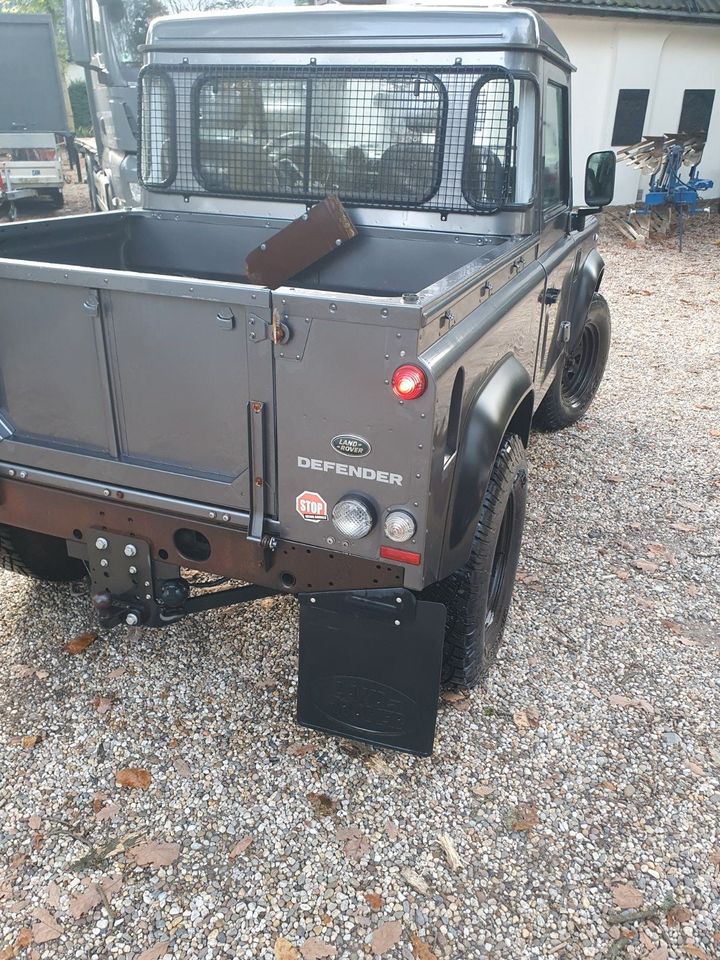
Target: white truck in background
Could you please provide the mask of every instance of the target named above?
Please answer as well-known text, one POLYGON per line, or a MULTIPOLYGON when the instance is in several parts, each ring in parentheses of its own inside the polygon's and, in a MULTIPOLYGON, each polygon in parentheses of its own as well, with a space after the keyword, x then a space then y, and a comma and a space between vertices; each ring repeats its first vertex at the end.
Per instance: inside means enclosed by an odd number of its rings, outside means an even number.
POLYGON ((58 62, 51 18, 47 15, 28 15, 0 14, 0 215, 15 219, 17 212, 17 202, 31 198, 46 198, 55 209, 62 207, 64 179, 61 160, 57 148, 56 135, 66 135, 70 129, 65 93, 58 62))

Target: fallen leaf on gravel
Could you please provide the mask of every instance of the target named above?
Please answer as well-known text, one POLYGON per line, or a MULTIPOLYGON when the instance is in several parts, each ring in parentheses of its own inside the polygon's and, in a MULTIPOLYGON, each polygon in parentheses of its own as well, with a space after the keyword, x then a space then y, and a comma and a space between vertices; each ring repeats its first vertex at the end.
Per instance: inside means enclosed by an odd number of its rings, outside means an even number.
POLYGON ((648 556, 656 558, 668 563, 674 563, 675 559, 675 555, 665 546, 660 543, 654 542, 647 545, 647 552, 648 556))
POLYGON ((66 653, 73 654, 81 653, 85 650, 98 639, 98 634, 93 632, 86 632, 77 636, 65 644, 63 649, 66 653))
POLYGON ((668 960, 669 953, 668 952, 668 948, 666 944, 662 944, 646 954, 644 960, 668 960))
POLYGON ((606 615, 600 618, 602 623, 607 626, 618 628, 627 625, 629 621, 626 617, 606 615))
POLYGON ((688 760, 687 765, 689 769, 694 775, 699 776, 703 776, 705 771, 701 765, 695 761, 691 760, 688 760))
POLYGON ((26 735, 18 738, 18 743, 25 749, 31 749, 35 747, 42 739, 41 735, 26 735))
POLYGON ((417 871, 410 867, 406 867, 401 870, 401 874, 408 884, 412 887, 419 893, 423 895, 429 895, 430 889, 426 881, 417 871))
POLYGON ((373 772, 386 777, 396 777, 396 772, 385 760, 379 753, 370 753, 365 759, 365 766, 373 772))
POLYGON ((704 508, 704 504, 700 502, 696 501, 691 501, 679 500, 678 505, 693 512, 701 512, 704 508))
POLYGON ((676 635, 680 635, 683 633, 683 629, 681 625, 671 619, 665 618, 661 622, 664 627, 669 630, 676 635))
POLYGON ((626 478, 624 475, 616 474, 606 475, 605 480, 610 483, 616 484, 624 482, 626 478))
POLYGON ((60 903, 61 890, 57 883, 51 881, 48 885, 46 892, 46 900, 51 907, 57 908, 60 903))
POLYGON ((400 921, 390 921, 383 924, 373 932, 371 943, 371 947, 373 954, 380 956, 398 943, 402 932, 402 925, 400 921))
POLYGON ((376 911, 382 909, 384 902, 383 897, 378 894, 372 893, 365 893, 364 898, 372 910, 376 911))
POLYGON ((466 700, 467 699, 466 695, 457 691, 446 690, 441 692, 440 698, 445 702, 454 703, 466 700))
POLYGON ((524 731, 537 728, 539 724, 539 710, 534 706, 530 706, 517 710, 513 714, 513 720, 516 726, 519 730, 524 731))
POLYGON ((162 941, 157 943, 140 954, 134 960, 158 960, 162 957, 165 956, 170 945, 170 940, 162 941))
POLYGON ((19 929, 15 943, 15 948, 24 949, 31 945, 33 938, 31 930, 26 927, 19 929))
POLYGON ((186 761, 179 757, 173 758, 173 765, 177 773, 184 778, 188 778, 192 776, 192 772, 190 767, 186 761))
POLYGON ((700 948, 692 944, 685 944, 682 948, 684 952, 690 956, 698 958, 698 960, 709 960, 708 955, 700 948))
POLYGON ((673 522, 668 525, 672 528, 679 531, 688 533, 697 532, 700 530, 700 526, 689 524, 682 522, 673 522))
POLYGON ((712 429, 709 431, 709 435, 714 438, 716 438, 720 437, 720 430, 716 429, 712 429))
POLYGON ((332 816, 336 813, 338 805, 336 801, 326 794, 320 794, 312 792, 307 794, 307 798, 316 816, 320 818, 325 817, 332 816))
POLYGON ((399 834, 399 830, 394 822, 388 819, 385 823, 385 830, 390 840, 393 841, 397 838, 399 834))
POLYGON ((688 922, 691 918, 692 914, 685 906, 677 905, 669 910, 666 915, 666 919, 669 925, 681 925, 688 922))
POLYGON ((621 695, 610 695, 609 700, 611 705, 623 708, 628 707, 641 709, 649 715, 652 716, 655 712, 653 705, 647 700, 643 698, 631 698, 621 695))
POLYGON ((120 667, 113 670, 108 674, 108 679, 117 679, 125 675, 126 671, 124 667, 120 667))
MULTIPOLYGON (((69 906, 69 912, 74 919, 79 919, 100 904, 104 900, 97 883, 90 883, 81 893, 71 898, 69 906)), ((107 899, 121 889, 121 877, 116 875, 102 880, 100 886, 107 899)))
POLYGON ((655 573, 659 569, 657 564, 651 561, 642 559, 637 559, 632 562, 634 567, 644 573, 655 573))
POLYGON ((486 798, 495 793, 495 787, 488 784, 478 784, 471 788, 473 794, 481 798, 486 798))
POLYGON ((287 748, 286 753, 291 756, 301 757, 314 752, 315 746, 311 744, 295 743, 297 744, 292 744, 287 748))
POLYGON ((151 778, 150 773, 146 770, 138 768, 124 768, 116 773, 115 777, 115 781, 118 786, 125 787, 131 789, 146 789, 150 786, 151 778))
POLYGON ((304 960, 324 960, 324 958, 334 958, 338 955, 335 947, 320 939, 315 937, 306 941, 304 945, 300 948, 300 952, 304 960))
POLYGON ((299 950, 284 938, 280 938, 275 942, 274 949, 274 954, 275 960, 300 960, 300 954, 299 950))
POLYGON ((629 572, 623 569, 615 568, 611 572, 620 579, 624 581, 629 578, 629 572))
POLYGON ((36 944, 42 944, 59 938, 64 933, 63 929, 49 911, 42 909, 37 909, 32 913, 37 922, 32 925, 32 933, 33 939, 36 944))
POLYGON ((95 815, 95 817, 98 822, 102 822, 114 818, 119 812, 119 806, 115 804, 111 803, 100 808, 95 815))
POLYGON ((44 670, 36 670, 35 675, 37 679, 43 681, 47 679, 50 675, 48 671, 44 670))
POLYGON ((147 841, 138 844, 128 849, 127 854, 138 866, 147 866, 160 867, 170 865, 178 858, 181 846, 177 843, 169 843, 153 841, 147 841))
POLYGON ((631 884, 618 883, 612 887, 612 896, 616 906, 622 909, 636 909, 641 907, 644 901, 642 893, 635 887, 631 884))
POLYGON ((230 861, 235 859, 247 850, 253 841, 253 837, 248 835, 242 838, 234 844, 228 855, 230 861))
POLYGON ((710 852, 708 859, 711 864, 718 866, 720 866, 720 847, 710 852))
POLYGON ((113 703, 112 698, 97 696, 93 700, 93 706, 101 716, 109 711, 113 703))
POLYGON ((513 831, 520 832, 529 831, 539 823, 538 813, 535 805, 531 803, 521 803, 510 812, 509 823, 510 827, 513 831))
POLYGON ((30 815, 28 822, 29 827, 33 830, 38 830, 41 826, 41 820, 39 816, 35 815, 30 815))
POLYGON ((336 831, 336 837, 344 846, 345 855, 350 859, 356 861, 360 861, 371 849, 369 842, 362 832, 353 827, 347 828, 340 827, 336 831))
POLYGON ((416 960, 437 960, 436 956, 426 944, 418 938, 416 934, 412 933, 410 936, 410 940, 412 948, 413 956, 416 960))
POLYGON ((451 870, 455 871, 461 866, 461 859, 454 843, 451 837, 446 832, 438 836, 438 842, 444 852, 451 870))

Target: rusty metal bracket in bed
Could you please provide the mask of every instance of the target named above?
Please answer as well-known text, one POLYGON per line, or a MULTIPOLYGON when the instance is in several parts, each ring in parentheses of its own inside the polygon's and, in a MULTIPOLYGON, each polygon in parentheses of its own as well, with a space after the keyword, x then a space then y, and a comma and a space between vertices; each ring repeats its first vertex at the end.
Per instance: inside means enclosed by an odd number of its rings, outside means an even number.
POLYGON ((248 528, 248 539, 254 542, 261 543, 263 539, 266 500, 265 451, 265 403, 258 401, 250 401, 248 405, 248 416, 250 459, 250 514, 248 528))

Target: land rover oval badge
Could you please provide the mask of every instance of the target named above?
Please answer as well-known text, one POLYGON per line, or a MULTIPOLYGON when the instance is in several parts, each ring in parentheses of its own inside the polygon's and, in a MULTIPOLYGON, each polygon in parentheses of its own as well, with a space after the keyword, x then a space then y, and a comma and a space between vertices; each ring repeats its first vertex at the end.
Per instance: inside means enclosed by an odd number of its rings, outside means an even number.
POLYGON ((337 453, 351 457, 363 457, 368 455, 372 449, 370 443, 362 437, 351 435, 338 435, 331 440, 331 446, 337 453))

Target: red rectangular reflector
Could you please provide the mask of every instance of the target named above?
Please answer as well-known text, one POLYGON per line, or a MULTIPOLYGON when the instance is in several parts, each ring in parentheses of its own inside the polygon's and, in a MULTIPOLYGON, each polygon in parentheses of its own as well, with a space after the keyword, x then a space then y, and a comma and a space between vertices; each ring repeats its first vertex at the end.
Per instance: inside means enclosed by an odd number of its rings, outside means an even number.
POLYGON ((391 547, 387 546, 381 546, 379 553, 381 558, 395 561, 412 565, 420 565, 422 556, 418 553, 391 547))

